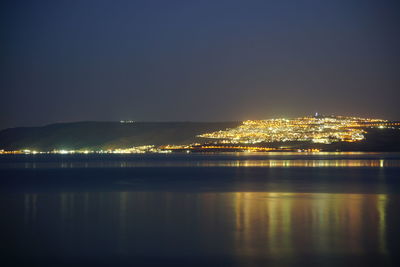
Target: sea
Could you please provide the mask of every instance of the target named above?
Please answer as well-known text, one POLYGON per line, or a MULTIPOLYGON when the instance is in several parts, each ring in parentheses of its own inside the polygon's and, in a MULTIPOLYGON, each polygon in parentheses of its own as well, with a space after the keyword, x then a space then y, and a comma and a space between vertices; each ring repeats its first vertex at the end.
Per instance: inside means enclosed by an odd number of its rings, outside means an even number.
POLYGON ((62 155, 45 154, 27 155, 0 155, 0 266, 303 266, 400 266, 400 153, 244 153, 189 153, 116 155, 112 154, 62 155))

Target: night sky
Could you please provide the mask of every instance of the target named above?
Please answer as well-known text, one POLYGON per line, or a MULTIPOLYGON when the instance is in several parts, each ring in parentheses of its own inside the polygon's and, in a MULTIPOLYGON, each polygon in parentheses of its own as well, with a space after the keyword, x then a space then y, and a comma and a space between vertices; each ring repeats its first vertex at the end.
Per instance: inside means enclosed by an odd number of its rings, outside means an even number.
POLYGON ((174 1, 170 0, 124 1, 79 0, 75 1, 33 1, 2 0, 0 4, 1 41, 0 46, 0 129, 7 127, 41 125, 56 122, 91 120, 105 121, 127 119, 142 121, 221 121, 309 115, 316 113, 367 116, 400 120, 400 4, 396 1, 374 0, 314 1, 286 0, 234 1, 174 1))

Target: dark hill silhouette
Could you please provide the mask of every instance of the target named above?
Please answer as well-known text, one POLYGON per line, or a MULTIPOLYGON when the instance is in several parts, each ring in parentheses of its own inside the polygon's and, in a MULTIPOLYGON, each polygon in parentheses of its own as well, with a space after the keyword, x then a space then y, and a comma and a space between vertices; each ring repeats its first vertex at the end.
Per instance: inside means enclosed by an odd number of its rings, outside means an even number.
POLYGON ((109 122, 76 122, 72 123, 60 123, 52 124, 40 127, 25 127, 11 128, 0 131, 0 149, 8 150, 33 149, 43 151, 49 151, 55 149, 107 149, 145 145, 186 144, 201 141, 195 136, 204 133, 238 126, 240 122, 137 122, 131 123, 109 122))
MULTIPOLYGON (((131 123, 109 122, 76 122, 72 123, 60 123, 52 124, 40 127, 23 127, 6 129, 0 132, 0 149, 9 150, 16 150, 27 149, 43 151, 59 150, 63 149, 70 150, 81 150, 86 149, 93 150, 123 148, 145 145, 183 144, 211 142, 211 139, 197 138, 196 135, 225 129, 235 127, 241 124, 240 122, 137 122, 131 123)), ((367 128, 366 139, 360 142, 351 143, 341 142, 333 143, 328 145, 324 144, 317 144, 309 142, 288 142, 260 143, 259 146, 274 147, 278 148, 283 146, 295 149, 319 148, 325 151, 400 151, 400 129, 385 129, 367 128)))

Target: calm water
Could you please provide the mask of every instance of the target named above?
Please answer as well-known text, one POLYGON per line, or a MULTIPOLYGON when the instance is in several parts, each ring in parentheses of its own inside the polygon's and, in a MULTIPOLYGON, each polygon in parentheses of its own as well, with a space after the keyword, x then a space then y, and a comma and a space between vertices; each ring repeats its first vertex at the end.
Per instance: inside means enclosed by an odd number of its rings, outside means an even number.
POLYGON ((0 205, 2 214, 0 227, 1 257, 6 266, 109 266, 141 266, 146 265, 169 266, 354 266, 395 266, 399 264, 400 236, 400 153, 351 153, 303 154, 291 153, 269 154, 239 154, 118 155, 6 156, 0 157, 0 205))

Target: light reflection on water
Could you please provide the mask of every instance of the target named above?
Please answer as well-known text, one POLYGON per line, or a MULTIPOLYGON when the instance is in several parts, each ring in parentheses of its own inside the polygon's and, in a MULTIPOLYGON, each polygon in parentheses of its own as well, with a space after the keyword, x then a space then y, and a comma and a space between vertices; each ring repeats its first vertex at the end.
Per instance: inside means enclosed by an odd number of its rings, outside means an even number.
POLYGON ((117 255, 122 259, 138 256, 154 255, 173 258, 188 257, 227 257, 236 262, 244 261, 249 258, 254 259, 293 259, 308 255, 366 255, 371 251, 385 258, 394 253, 393 244, 388 241, 388 235, 396 235, 398 226, 390 222, 398 217, 399 195, 374 194, 289 193, 249 192, 212 193, 152 192, 92 192, 88 193, 45 193, 21 194, 10 196, 3 195, 1 201, 7 201, 8 207, 3 213, 5 221, 9 223, 8 228, 17 238, 11 242, 19 253, 27 257, 47 257, 51 251, 55 257, 81 258, 102 255, 117 255))
POLYGON ((0 156, 0 169, 35 169, 58 168, 125 168, 148 167, 272 167, 375 167, 400 167, 400 153, 337 152, 302 153, 286 152, 284 153, 216 153, 164 154, 100 155, 95 154, 91 155, 14 155, 0 156))
POLYGON ((58 168, 127 168, 150 167, 272 167, 355 167, 400 167, 400 160, 394 159, 342 159, 338 160, 330 159, 312 159, 308 160, 298 159, 281 160, 277 159, 269 159, 267 160, 204 160, 198 161, 194 160, 178 161, 179 160, 171 161, 166 160, 164 161, 129 161, 125 160, 113 161, 73 162, 26 162, 22 163, 18 162, 0 164, 0 169, 22 169, 20 168, 31 169, 58 168))
POLYGON ((383 266, 398 261, 397 251, 400 246, 399 183, 400 154, 384 154, 364 153, 348 154, 338 153, 325 156, 284 154, 271 156, 201 155, 149 155, 129 157, 18 157, 0 158, 1 189, 0 208, 2 215, 0 222, 0 242, 3 254, 13 261, 37 262, 40 267, 51 258, 56 263, 84 263, 88 261, 112 263, 123 261, 129 266, 138 261, 137 267, 151 259, 156 266, 165 266, 164 261, 185 260, 183 266, 192 266, 194 262, 199 262, 198 266, 220 266, 218 259, 230 266, 290 265, 313 266, 383 266), (225 168, 184 168, 180 167, 229 167, 225 168))

